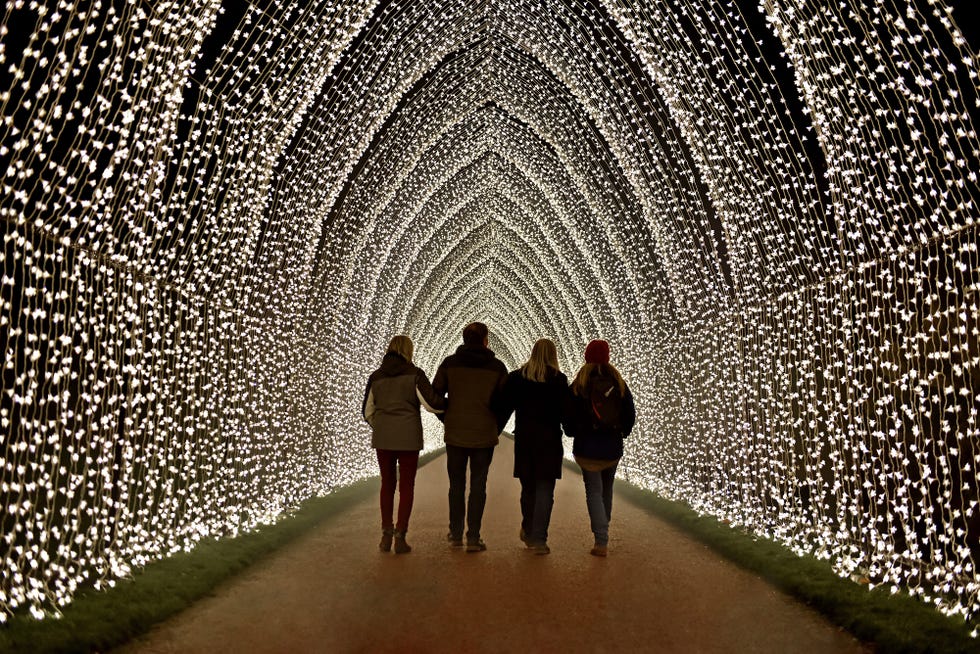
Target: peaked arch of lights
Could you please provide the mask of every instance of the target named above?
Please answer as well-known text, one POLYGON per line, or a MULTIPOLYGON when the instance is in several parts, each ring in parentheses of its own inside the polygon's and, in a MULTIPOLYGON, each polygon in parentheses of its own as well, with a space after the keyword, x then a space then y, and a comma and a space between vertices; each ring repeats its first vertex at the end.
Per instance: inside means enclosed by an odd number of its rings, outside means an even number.
MULTIPOLYGON (((150 561, 272 521, 297 503, 373 473, 369 441, 358 412, 363 383, 393 332, 408 332, 428 373, 456 346, 463 323, 482 318, 501 360, 515 368, 540 336, 556 340, 564 370, 574 373, 587 340, 605 337, 637 397, 640 416, 621 468, 630 480, 791 548, 830 560, 838 573, 909 592, 949 614, 978 616, 980 327, 978 253, 977 59, 943 2, 829 4, 802 0, 721 1, 550 0, 281 2, 10 2, 0 27, 3 275, 0 285, 0 343, 3 348, 0 622, 23 610, 40 618, 66 605, 83 584, 108 585, 150 561)), ((426 445, 438 445, 440 430, 427 423, 426 445)))

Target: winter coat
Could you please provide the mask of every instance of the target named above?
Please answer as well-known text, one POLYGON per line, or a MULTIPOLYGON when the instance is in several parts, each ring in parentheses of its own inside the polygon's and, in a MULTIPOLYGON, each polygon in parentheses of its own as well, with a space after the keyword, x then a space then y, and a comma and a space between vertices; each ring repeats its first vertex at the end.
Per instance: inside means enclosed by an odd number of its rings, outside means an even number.
POLYGON ((567 436, 573 437, 573 454, 578 457, 599 460, 613 461, 622 457, 624 449, 623 444, 625 438, 631 433, 636 417, 634 399, 627 385, 624 395, 620 415, 622 428, 619 433, 604 433, 593 428, 591 403, 587 387, 585 397, 581 397, 570 391, 570 400, 567 411, 561 422, 567 436))
POLYGON ((514 438, 515 446, 514 477, 525 479, 561 479, 563 452, 561 419, 570 395, 567 378, 563 373, 555 371, 543 382, 531 381, 525 377, 521 369, 509 373, 502 395, 502 408, 507 419, 513 410, 515 414, 514 438))
POLYGON ((499 443, 499 434, 504 425, 499 406, 499 396, 507 376, 506 368, 487 347, 463 345, 441 363, 433 380, 433 387, 439 398, 447 396, 445 413, 441 417, 445 427, 445 442, 449 445, 474 448, 493 447, 499 443))
POLYGON ((441 412, 445 405, 443 398, 434 392, 424 372, 397 353, 387 352, 383 358, 381 367, 372 374, 368 380, 362 405, 362 414, 372 428, 372 447, 377 449, 406 451, 421 450, 423 446, 423 436, 420 412, 420 406, 433 413, 441 412))

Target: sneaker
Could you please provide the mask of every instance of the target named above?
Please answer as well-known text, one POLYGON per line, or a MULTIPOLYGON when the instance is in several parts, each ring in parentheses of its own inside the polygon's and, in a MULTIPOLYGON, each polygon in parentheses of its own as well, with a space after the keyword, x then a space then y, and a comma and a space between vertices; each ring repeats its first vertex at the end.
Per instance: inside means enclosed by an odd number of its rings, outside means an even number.
POLYGON ((466 547, 466 552, 477 552, 484 551, 487 549, 486 545, 482 539, 476 540, 471 540, 467 542, 466 547))
POLYGON ((545 543, 529 543, 527 549, 531 552, 536 555, 545 555, 550 554, 550 550, 549 546, 545 543))
POLYGON ((601 557, 607 557, 607 545, 599 545, 597 544, 591 549, 590 554, 594 556, 601 557))
POLYGON ((393 529, 384 529, 381 541, 380 540, 379 547, 380 551, 385 552, 390 552, 392 547, 392 541, 394 533, 393 529))
POLYGON ((451 547, 463 547, 463 541, 461 536, 455 536, 450 532, 447 536, 447 540, 451 547))

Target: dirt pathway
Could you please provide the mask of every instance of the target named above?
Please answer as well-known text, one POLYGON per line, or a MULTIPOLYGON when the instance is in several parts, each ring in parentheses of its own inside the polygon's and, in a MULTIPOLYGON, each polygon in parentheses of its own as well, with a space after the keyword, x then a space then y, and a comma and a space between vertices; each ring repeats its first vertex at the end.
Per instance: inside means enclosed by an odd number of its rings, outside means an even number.
POLYGON ((339 653, 358 652, 533 653, 610 652, 866 652, 857 641, 755 576, 738 569, 703 546, 621 498, 615 498, 608 559, 590 557, 591 538, 580 476, 567 470, 558 485, 550 535, 551 555, 537 557, 525 551, 519 539, 519 483, 512 478, 513 444, 502 438, 491 469, 483 534, 489 551, 475 554, 449 548, 445 540, 448 516, 445 459, 441 457, 419 470, 415 508, 408 539, 415 551, 406 555, 381 554, 377 548, 380 531, 376 500, 358 504, 219 588, 210 597, 121 650, 126 653, 305 652, 339 653))

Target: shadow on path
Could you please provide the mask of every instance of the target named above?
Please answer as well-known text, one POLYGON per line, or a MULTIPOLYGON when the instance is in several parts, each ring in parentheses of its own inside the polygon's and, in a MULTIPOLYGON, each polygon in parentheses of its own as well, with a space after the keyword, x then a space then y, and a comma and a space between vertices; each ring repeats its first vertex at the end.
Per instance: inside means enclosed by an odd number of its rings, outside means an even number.
POLYGON ((502 438, 491 468, 483 533, 489 551, 475 554, 449 548, 445 540, 448 517, 448 481, 442 456, 419 470, 409 540, 414 552, 400 556, 379 553, 380 521, 376 499, 361 502, 243 573, 185 612, 120 650, 124 653, 247 652, 397 653, 602 652, 864 652, 859 642, 802 605, 619 496, 615 497, 608 559, 589 556, 591 542, 581 477, 566 469, 558 483, 547 556, 534 556, 519 541, 519 483, 512 478, 513 442, 502 438))

